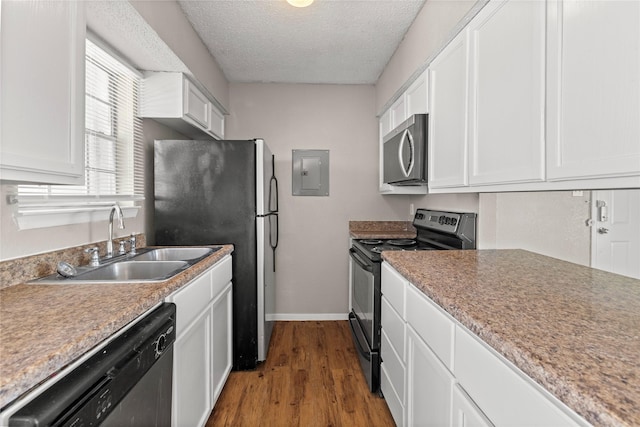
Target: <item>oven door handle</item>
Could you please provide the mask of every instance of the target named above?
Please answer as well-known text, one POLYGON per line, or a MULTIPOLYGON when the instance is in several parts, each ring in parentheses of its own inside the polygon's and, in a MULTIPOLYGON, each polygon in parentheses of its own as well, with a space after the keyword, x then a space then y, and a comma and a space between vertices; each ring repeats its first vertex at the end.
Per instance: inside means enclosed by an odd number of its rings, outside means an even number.
POLYGON ((365 270, 371 273, 373 273, 373 267, 370 265, 358 254, 356 252, 353 248, 350 248, 349 251, 351 256, 358 265, 365 270))
POLYGON ((352 331, 353 336, 358 348, 358 352, 368 361, 371 361, 371 357, 369 353, 363 346, 360 341, 359 336, 354 326, 354 322, 358 321, 354 313, 349 313, 349 324, 352 331))

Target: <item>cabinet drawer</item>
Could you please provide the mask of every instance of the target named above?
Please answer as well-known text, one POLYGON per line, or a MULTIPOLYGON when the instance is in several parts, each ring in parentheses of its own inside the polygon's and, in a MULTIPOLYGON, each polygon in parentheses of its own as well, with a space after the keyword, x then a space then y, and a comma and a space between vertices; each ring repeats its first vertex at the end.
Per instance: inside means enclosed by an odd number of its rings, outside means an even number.
POLYGON ((401 401, 404 401, 405 381, 405 365, 391 344, 386 333, 382 330, 381 339, 381 347, 382 359, 385 364, 389 379, 401 401))
POLYGON ((427 344, 443 363, 451 370, 453 366, 453 345, 455 329, 455 325, 453 321, 444 311, 417 289, 411 285, 407 287, 407 296, 406 317, 407 321, 427 344))
POLYGON ((391 305, 400 315, 403 319, 405 316, 405 288, 407 287, 408 281, 389 265, 385 262, 382 266, 381 271, 381 283, 382 293, 391 305))
POLYGON ((405 359, 405 322, 393 308, 385 297, 382 297, 381 312, 381 323, 383 332, 386 333, 388 339, 395 349, 403 363, 405 359))
POLYGON ((177 307, 176 322, 177 336, 180 336, 187 327, 207 306, 211 300, 210 294, 211 292, 211 275, 209 270, 192 281, 192 282, 169 297, 168 300, 175 303, 177 307))
POLYGON ((217 297, 224 289, 229 282, 231 281, 232 277, 232 259, 230 255, 228 255, 220 261, 210 270, 211 278, 211 291, 210 298, 213 299, 217 297))
MULTIPOLYGON (((455 374, 461 385, 486 416, 496 425, 506 425, 533 426, 550 425, 574 426, 579 424, 569 415, 572 411, 536 383, 511 363, 479 341, 467 331, 459 326, 455 338, 455 374)), ((574 412, 573 416, 578 417, 574 412)))
POLYGON ((404 417, 405 409, 402 401, 398 396, 393 386, 392 385, 387 372, 387 365, 383 362, 381 366, 381 389, 388 407, 397 426, 404 426, 404 417))

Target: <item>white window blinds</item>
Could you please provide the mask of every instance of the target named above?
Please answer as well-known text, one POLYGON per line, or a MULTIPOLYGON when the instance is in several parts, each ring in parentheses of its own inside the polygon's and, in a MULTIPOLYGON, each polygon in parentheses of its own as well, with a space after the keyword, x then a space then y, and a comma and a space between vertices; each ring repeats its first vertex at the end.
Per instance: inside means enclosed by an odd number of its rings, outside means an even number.
POLYGON ((143 144, 141 119, 137 118, 140 77, 138 73, 128 67, 91 41, 87 39, 86 50, 85 157, 85 185, 80 186, 58 185, 18 185, 18 216, 25 216, 50 212, 58 215, 63 212, 96 211, 108 209, 116 200, 124 207, 133 205, 144 198, 143 144))

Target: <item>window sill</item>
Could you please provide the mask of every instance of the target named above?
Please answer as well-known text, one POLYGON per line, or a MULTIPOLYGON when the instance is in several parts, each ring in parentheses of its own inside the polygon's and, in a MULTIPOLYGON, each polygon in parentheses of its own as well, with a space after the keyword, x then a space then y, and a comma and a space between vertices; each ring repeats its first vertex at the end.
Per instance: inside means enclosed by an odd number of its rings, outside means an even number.
MULTIPOLYGON (((14 213, 13 217, 20 230, 24 230, 79 224, 109 220, 110 208, 99 207, 101 208, 89 208, 69 210, 45 210, 36 212, 20 213, 14 213)), ((135 218, 140 210, 140 206, 134 206, 130 207, 122 207, 124 218, 135 218)))

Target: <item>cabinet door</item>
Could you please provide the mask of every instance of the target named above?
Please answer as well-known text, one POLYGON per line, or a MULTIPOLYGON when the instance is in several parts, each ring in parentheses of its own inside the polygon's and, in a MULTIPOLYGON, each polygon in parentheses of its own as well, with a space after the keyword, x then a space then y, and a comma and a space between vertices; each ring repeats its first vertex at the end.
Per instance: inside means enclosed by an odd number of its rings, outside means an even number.
POLYGON ((470 119, 470 131, 469 148, 470 168, 469 185, 484 184, 542 181, 544 177, 544 147, 545 3, 541 1, 502 0, 488 3, 469 25, 471 46, 470 119))
POLYGON ((453 391, 452 410, 452 426, 457 427, 492 427, 493 425, 460 386, 459 384, 456 384, 453 391))
POLYGON ((548 5, 548 128, 547 175, 550 180, 559 180, 577 178, 640 175, 640 78, 640 1, 565 1, 549 0, 548 5))
POLYGON ((212 407, 211 390, 211 310, 206 310, 184 331, 177 330, 178 338, 174 345, 173 405, 172 418, 174 427, 192 426, 196 427, 205 425, 212 407))
POLYGON ((429 187, 436 188, 466 186, 468 182, 467 161, 467 116, 468 94, 468 33, 466 30, 457 35, 447 46, 431 63, 429 71, 429 89, 430 93, 429 116, 429 160, 429 187))
POLYGON ((211 107, 209 102, 205 95, 193 84, 185 78, 184 81, 184 96, 183 100, 184 104, 184 116, 192 120, 205 129, 209 131, 210 125, 210 111, 211 107))
POLYGON ((77 1, 30 1, 2 2, 1 27, 1 94, 0 179, 28 182, 60 184, 82 184, 84 180, 84 70, 85 30, 84 3, 77 1))
POLYGON ((452 392, 455 379, 425 343, 409 325, 407 331, 407 394, 406 399, 407 423, 411 426, 447 426, 451 425, 452 392))
POLYGON ((224 115, 218 111, 215 107, 211 106, 211 111, 210 109, 211 117, 211 121, 209 129, 211 133, 220 139, 224 139, 224 115))
POLYGON ((426 71, 418 77, 405 92, 406 104, 407 118, 415 114, 426 114, 428 111, 428 71, 426 71))
POLYGON ((212 318, 212 367, 211 371, 212 375, 212 399, 211 406, 214 406, 223 388, 232 366, 232 284, 229 282, 227 286, 213 303, 211 308, 212 318))
POLYGON ((390 108, 391 114, 391 131, 407 119, 405 96, 401 96, 390 108))
POLYGON ((384 137, 385 136, 393 129, 391 121, 391 110, 389 109, 380 117, 379 126, 379 139, 382 141, 384 137))

